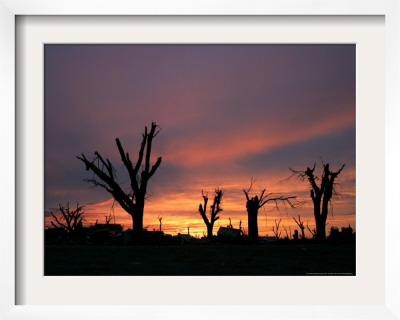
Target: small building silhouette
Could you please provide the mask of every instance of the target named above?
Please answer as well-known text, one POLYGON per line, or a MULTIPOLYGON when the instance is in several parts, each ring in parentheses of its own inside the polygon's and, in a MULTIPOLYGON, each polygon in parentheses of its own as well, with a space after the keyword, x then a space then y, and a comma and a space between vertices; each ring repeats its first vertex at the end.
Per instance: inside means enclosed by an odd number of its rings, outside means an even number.
POLYGON ((237 238, 241 235, 243 234, 242 230, 238 229, 224 227, 220 227, 217 233, 218 236, 221 237, 237 238))

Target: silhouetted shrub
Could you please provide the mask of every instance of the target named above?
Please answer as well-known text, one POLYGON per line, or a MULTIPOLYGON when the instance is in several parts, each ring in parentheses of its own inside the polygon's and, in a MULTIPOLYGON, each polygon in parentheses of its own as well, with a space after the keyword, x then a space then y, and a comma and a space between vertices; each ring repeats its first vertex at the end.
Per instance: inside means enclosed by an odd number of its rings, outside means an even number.
POLYGON ((332 226, 330 230, 330 232, 328 238, 328 239, 332 240, 337 241, 340 239, 340 233, 338 228, 332 226))

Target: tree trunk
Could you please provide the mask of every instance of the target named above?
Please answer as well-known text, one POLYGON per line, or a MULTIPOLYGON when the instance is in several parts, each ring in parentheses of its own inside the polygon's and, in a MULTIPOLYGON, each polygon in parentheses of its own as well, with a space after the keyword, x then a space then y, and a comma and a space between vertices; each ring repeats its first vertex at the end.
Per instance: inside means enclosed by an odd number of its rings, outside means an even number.
POLYGON ((326 218, 322 217, 324 216, 319 216, 318 220, 317 218, 316 221, 316 239, 321 240, 325 240, 326 238, 326 230, 325 232, 326 226, 326 218))
POLYGON ((316 198, 313 199, 314 211, 314 215, 316 223, 317 223, 318 220, 320 216, 320 201, 321 203, 320 199, 316 198))
POLYGON ((322 201, 322 211, 321 213, 316 220, 317 232, 317 239, 321 240, 325 240, 326 238, 326 223, 328 212, 328 208, 329 200, 330 198, 325 195, 322 201))
POLYGON ((304 228, 305 227, 301 228, 302 235, 302 239, 305 239, 305 235, 304 228))
POLYGON ((313 199, 314 209, 314 214, 316 226, 316 239, 321 240, 325 240, 326 236, 325 231, 325 226, 326 218, 324 219, 322 214, 321 216, 321 198, 317 196, 317 197, 313 199))
POLYGON ((213 236, 213 225, 209 224, 207 227, 207 235, 208 239, 209 239, 211 240, 213 236))
POLYGON ((258 209, 254 207, 252 208, 248 208, 248 235, 251 242, 257 242, 258 240, 258 221, 257 223, 258 209))
POLYGON ((143 234, 143 208, 144 210, 143 206, 140 211, 136 212, 133 216, 132 214, 133 226, 132 242, 141 242, 143 234))

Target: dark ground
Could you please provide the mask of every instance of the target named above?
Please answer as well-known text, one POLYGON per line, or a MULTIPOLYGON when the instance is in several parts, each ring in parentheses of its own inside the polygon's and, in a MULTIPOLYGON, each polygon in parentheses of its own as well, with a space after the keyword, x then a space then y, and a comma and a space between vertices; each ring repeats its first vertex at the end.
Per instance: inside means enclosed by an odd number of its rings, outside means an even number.
POLYGON ((296 244, 269 244, 257 245, 217 244, 164 246, 160 245, 144 246, 73 246, 49 245, 45 247, 45 275, 171 275, 214 275, 218 276, 231 275, 355 275, 355 244, 331 243, 300 243, 296 244))

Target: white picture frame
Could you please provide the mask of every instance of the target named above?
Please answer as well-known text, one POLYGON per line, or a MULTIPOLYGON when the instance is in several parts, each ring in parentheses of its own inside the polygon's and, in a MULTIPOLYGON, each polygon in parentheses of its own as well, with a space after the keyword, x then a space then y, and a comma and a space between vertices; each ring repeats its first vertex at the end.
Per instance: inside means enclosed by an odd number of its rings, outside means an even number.
POLYGON ((400 130, 395 127, 399 120, 399 22, 399 5, 394 1, 369 1, 367 6, 364 1, 347 0, 345 7, 340 1, 299 1, 295 3, 288 1, 259 1, 248 3, 244 1, 225 1, 205 2, 188 0, 184 1, 147 2, 133 1, 129 2, 117 1, 102 2, 101 8, 95 1, 11 1, 0 0, 1 83, 1 107, 0 122, 2 154, 1 159, 1 196, 3 207, 1 211, 1 261, 1 317, 5 319, 28 319, 32 318, 49 319, 65 318, 84 319, 98 319, 133 318, 137 319, 162 318, 211 318, 219 319, 236 318, 245 319, 254 318, 285 319, 308 318, 359 319, 365 318, 380 319, 399 319, 399 277, 397 273, 400 269, 398 252, 399 237, 396 233, 396 227, 399 223, 399 204, 395 202, 400 190, 396 182, 399 181, 400 172, 397 168, 399 157, 399 147, 396 140, 400 130), (15 171, 15 15, 74 15, 76 14, 105 15, 131 14, 136 15, 332 15, 385 15, 385 21, 387 52, 386 50, 386 153, 386 198, 385 209, 386 219, 385 304, 370 306, 288 306, 283 304, 274 306, 184 306, 177 305, 161 306, 34 306, 15 304, 15 200, 16 177, 21 173, 15 171))

